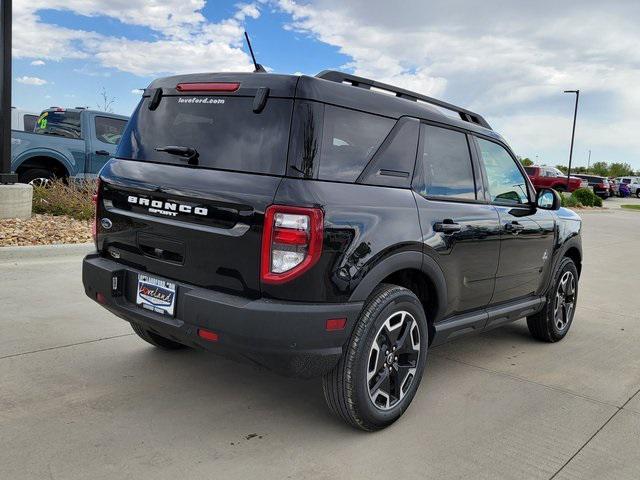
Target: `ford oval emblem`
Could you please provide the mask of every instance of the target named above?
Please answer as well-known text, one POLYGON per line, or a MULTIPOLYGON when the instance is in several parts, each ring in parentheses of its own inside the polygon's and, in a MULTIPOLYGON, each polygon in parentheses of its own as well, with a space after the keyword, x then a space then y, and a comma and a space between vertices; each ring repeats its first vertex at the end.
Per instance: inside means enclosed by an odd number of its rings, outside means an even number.
POLYGON ((101 221, 101 225, 103 229, 107 230, 112 228, 112 222, 110 219, 106 218, 102 218, 101 221))

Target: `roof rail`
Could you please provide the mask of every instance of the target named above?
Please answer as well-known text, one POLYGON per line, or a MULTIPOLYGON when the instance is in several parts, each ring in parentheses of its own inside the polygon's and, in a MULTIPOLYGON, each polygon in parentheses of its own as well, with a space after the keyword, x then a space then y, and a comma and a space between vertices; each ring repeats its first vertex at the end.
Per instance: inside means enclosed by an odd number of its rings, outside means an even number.
POLYGON ((480 115, 471 111, 437 99, 397 87, 361 77, 337 71, 329 70, 324 70, 316 75, 315 77, 339 83, 345 83, 353 86, 370 90, 372 89, 381 90, 393 94, 397 97, 417 102, 425 102, 457 113, 462 120, 468 122, 476 124, 488 129, 492 128, 485 119, 480 115))

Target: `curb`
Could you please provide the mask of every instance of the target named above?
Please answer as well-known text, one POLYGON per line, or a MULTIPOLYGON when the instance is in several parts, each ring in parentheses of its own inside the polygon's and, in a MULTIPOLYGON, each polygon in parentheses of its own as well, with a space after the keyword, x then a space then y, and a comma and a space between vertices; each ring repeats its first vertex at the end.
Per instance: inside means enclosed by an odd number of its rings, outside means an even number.
POLYGON ((74 256, 85 255, 94 251, 96 246, 92 243, 83 243, 79 244, 57 244, 47 245, 25 246, 16 246, 0 247, 0 262, 9 262, 23 260, 43 260, 68 256, 74 256))

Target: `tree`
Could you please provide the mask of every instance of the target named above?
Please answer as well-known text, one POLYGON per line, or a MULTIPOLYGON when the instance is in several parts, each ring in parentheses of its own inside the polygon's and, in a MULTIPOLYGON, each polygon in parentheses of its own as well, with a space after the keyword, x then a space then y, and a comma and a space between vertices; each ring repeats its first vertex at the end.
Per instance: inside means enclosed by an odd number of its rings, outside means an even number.
POLYGON ((116 99, 115 97, 109 97, 105 87, 103 86, 100 94, 101 98, 100 103, 97 104, 97 108, 102 111, 110 113, 113 113, 113 105, 116 99))
POLYGON ((627 163, 613 162, 609 167, 609 176, 613 177, 628 176, 633 175, 633 170, 631 166, 627 163))
POLYGON ((568 167, 563 165, 556 165, 555 169, 556 168, 561 171, 565 174, 567 174, 568 170, 568 167))
POLYGON ((609 168, 607 162, 601 161, 600 161, 593 163, 590 170, 594 173, 593 174, 601 176, 607 176, 609 172, 609 168))
POLYGON ((522 165, 525 166, 525 167, 534 165, 534 162, 530 159, 527 157, 521 158, 523 157, 519 157, 519 159, 522 165))

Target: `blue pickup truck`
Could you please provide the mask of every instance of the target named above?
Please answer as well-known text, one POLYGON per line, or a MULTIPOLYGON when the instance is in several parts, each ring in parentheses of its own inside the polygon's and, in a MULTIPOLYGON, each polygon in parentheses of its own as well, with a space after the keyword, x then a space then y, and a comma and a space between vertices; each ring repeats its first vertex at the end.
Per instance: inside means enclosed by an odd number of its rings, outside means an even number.
POLYGON ((80 108, 69 109, 59 108, 50 108, 41 113, 32 132, 12 130, 12 170, 18 174, 20 183, 45 184, 53 178, 77 178, 94 177, 110 157, 114 155, 129 117, 80 108))

